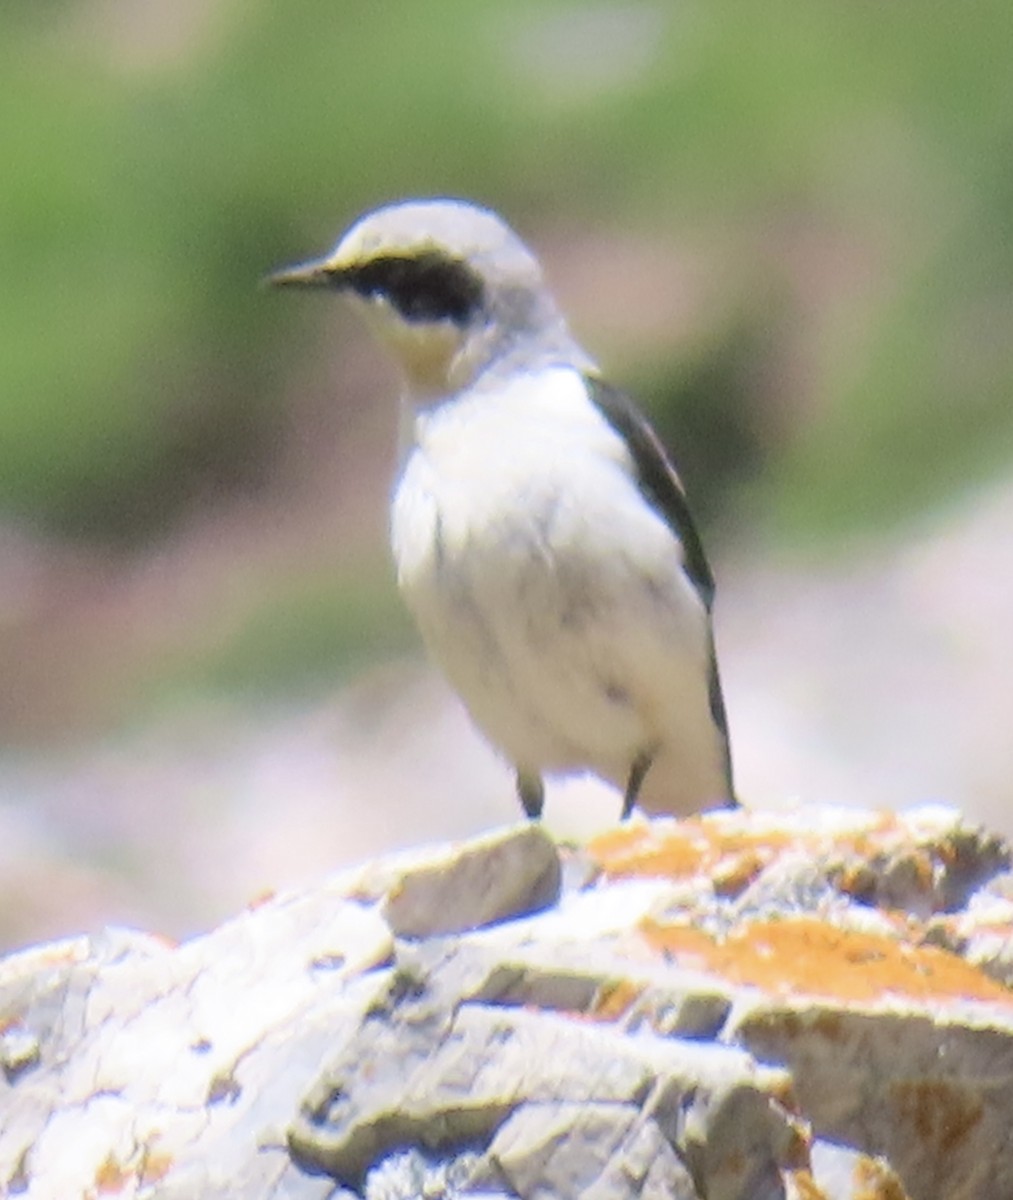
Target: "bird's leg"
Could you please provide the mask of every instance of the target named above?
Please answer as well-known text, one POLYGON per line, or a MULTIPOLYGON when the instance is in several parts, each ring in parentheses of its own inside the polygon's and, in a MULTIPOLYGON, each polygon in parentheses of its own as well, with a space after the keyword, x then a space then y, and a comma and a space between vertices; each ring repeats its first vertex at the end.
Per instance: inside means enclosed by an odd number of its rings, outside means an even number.
POLYGON ((624 821, 628 819, 636 803, 640 788, 653 761, 654 751, 641 751, 635 758, 631 766, 625 791, 622 811, 620 819, 624 821))
POLYGON ((529 819, 536 820, 541 817, 544 801, 544 787, 541 777, 537 774, 532 774, 522 770, 518 770, 516 777, 517 792, 525 813, 529 819))

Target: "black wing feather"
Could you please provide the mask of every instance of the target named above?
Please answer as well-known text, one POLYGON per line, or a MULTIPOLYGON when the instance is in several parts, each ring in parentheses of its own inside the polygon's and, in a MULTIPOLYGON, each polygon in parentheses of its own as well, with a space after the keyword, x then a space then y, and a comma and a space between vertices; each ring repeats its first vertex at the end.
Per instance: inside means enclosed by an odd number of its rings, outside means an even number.
POLYGON ((715 589, 715 582, 689 509, 685 493, 677 474, 656 434, 625 393, 596 377, 587 376, 586 383, 590 397, 626 444, 634 461, 640 490, 677 536, 683 548, 686 572, 700 595, 708 612, 712 611, 715 589))
MULTIPOLYGON (((633 459, 639 488, 647 500, 664 519, 682 545, 685 571, 701 598, 708 613, 712 612, 715 593, 715 581, 690 512, 686 496, 674 467, 657 435, 626 394, 597 377, 587 376, 585 380, 589 396, 627 446, 633 459)), ((723 756, 730 798, 734 796, 727 720, 712 634, 709 649, 708 697, 712 718, 723 739, 723 756)))

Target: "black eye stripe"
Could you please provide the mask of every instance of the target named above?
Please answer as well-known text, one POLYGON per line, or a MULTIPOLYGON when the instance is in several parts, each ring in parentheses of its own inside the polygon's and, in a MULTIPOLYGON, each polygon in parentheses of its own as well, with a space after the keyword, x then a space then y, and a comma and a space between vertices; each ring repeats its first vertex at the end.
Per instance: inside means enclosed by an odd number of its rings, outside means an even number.
POLYGON ((449 320, 463 325, 481 306, 483 299, 482 283, 464 263, 435 253, 414 257, 380 257, 348 271, 346 277, 355 291, 364 296, 384 296, 394 305, 405 319, 419 322, 449 320))

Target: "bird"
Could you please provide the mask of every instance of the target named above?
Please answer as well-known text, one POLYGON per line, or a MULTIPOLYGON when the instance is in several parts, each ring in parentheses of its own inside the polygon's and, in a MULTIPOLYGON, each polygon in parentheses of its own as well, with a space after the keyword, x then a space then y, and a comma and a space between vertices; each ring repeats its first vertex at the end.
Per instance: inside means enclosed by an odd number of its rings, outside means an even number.
POLYGON ((276 271, 266 281, 278 287, 324 288, 348 297, 401 368, 401 454, 391 501, 390 536, 398 586, 430 656, 444 672, 479 729, 513 768, 519 801, 530 820, 542 816, 546 778, 589 772, 614 785, 622 795, 621 820, 637 806, 646 813, 681 815, 736 805, 726 714, 718 672, 712 618, 715 584, 678 475, 655 432, 625 393, 605 380, 596 362, 573 337, 532 252, 496 212, 463 199, 435 198, 390 202, 358 218, 327 255, 276 271))

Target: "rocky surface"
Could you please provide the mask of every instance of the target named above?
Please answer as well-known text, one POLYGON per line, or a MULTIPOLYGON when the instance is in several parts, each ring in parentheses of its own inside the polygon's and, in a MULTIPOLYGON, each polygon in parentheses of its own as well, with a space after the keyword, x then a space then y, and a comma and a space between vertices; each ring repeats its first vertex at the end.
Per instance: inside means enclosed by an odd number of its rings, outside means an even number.
POLYGON ((516 827, 459 845, 389 857, 337 876, 319 889, 270 898, 209 934, 178 945, 121 930, 42 946, 0 962, 0 1196, 45 1200, 112 1196, 181 1200, 383 1200, 427 1196, 712 1200, 990 1200, 1013 1195, 1013 882, 1007 845, 940 807, 895 815, 808 806, 793 812, 717 814, 681 822, 634 822, 578 848, 557 846, 539 826, 516 827))

